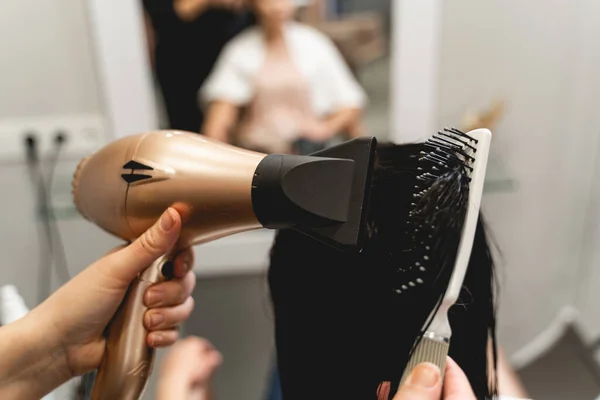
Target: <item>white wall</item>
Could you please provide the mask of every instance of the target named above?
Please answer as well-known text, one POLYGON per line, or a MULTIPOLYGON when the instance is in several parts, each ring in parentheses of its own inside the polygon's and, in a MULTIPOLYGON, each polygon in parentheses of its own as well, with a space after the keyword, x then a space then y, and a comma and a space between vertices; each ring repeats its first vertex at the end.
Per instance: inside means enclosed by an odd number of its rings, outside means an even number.
POLYGON ((598 5, 594 0, 563 1, 559 0, 540 0, 534 1, 506 0, 486 1, 469 0, 460 2, 443 2, 438 126, 459 125, 465 112, 472 107, 484 109, 497 97, 507 100, 507 113, 495 134, 492 147, 493 157, 504 164, 507 173, 517 184, 516 192, 487 194, 482 207, 503 255, 499 268, 503 286, 500 308, 500 338, 508 353, 515 353, 549 326, 563 306, 575 304, 583 282, 585 229, 593 171, 598 150, 599 124, 597 114, 600 104, 600 76, 597 72, 599 50, 597 42, 600 31, 597 21, 598 5))
POLYGON ((438 95, 438 74, 440 51, 440 25, 442 10, 442 0, 423 0, 419 1, 403 0, 395 0, 391 8, 392 17, 391 30, 392 34, 391 47, 391 74, 390 78, 391 98, 391 137, 398 143, 406 143, 422 141, 437 130, 436 124, 436 99, 438 95))
MULTIPOLYGON (((0 119, 4 118, 62 114, 93 113, 101 112, 101 94, 97 82, 85 10, 83 2, 65 0, 46 2, 31 0, 8 0, 0 3, 0 55, 0 119)), ((40 262, 37 237, 34 198, 26 166, 22 164, 9 164, 0 162, 0 180, 9 193, 0 199, 0 214, 3 222, 0 226, 0 249, 4 255, 4 262, 0 274, 0 284, 15 283, 23 294, 29 307, 35 306, 37 298, 37 269, 40 262)), ((85 265, 102 253, 114 242, 80 219, 61 222, 71 266, 85 265)), ((74 163, 59 163, 58 174, 67 179, 73 172, 74 163)))
POLYGON ((102 86, 106 118, 110 121, 113 137, 119 137, 156 129, 158 128, 157 106, 152 83, 152 72, 149 67, 150 63, 144 25, 143 6, 141 1, 101 0, 88 0, 87 4, 90 18, 89 26, 94 40, 98 74, 102 86))
MULTIPOLYGON (((600 133, 600 120, 598 116, 598 97, 600 93, 600 80, 597 76, 600 63, 600 43, 598 39, 600 32, 600 26, 598 22, 600 13, 600 3, 594 0, 586 0, 585 5, 580 11, 582 17, 579 31, 581 38, 579 50, 580 56, 576 65, 577 70, 576 85, 573 97, 579 101, 572 103, 572 111, 575 117, 570 131, 574 135, 581 137, 583 141, 591 135, 600 133)), ((588 201, 587 215, 583 241, 583 255, 579 278, 582 284, 576 298, 576 304, 581 313, 580 321, 589 340, 597 340, 600 336, 600 189, 600 145, 591 141, 584 144, 596 150, 595 157, 591 158, 588 165, 592 173, 591 190, 591 195, 588 201)))
POLYGON ((94 67, 92 48, 87 27, 87 15, 82 1, 70 0, 39 1, 34 0, 5 0, 0 3, 0 89, 0 118, 7 117, 100 111, 100 97, 94 67))

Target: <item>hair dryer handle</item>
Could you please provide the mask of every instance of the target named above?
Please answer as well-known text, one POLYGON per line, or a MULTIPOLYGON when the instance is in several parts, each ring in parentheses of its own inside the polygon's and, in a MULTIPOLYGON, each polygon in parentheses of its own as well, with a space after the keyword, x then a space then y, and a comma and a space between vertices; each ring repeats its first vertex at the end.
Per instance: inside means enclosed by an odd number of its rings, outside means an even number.
POLYGON ((97 377, 91 395, 91 400, 138 400, 142 396, 153 368, 155 350, 147 345, 147 332, 142 321, 147 308, 144 303, 144 294, 150 286, 165 279, 162 273, 162 266, 170 260, 171 255, 167 254, 158 259, 132 282, 122 303, 108 328, 105 353, 98 371, 97 377))

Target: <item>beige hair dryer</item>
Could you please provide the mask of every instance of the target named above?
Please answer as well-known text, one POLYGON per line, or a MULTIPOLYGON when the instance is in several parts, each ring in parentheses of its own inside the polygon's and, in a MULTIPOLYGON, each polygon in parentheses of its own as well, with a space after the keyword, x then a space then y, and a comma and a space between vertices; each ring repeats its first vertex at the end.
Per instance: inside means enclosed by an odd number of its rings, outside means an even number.
MULTIPOLYGON (((178 248, 205 242, 236 233, 262 228, 279 229, 292 228, 340 249, 360 249, 363 241, 365 213, 376 144, 375 138, 359 138, 308 156, 284 155, 267 155, 238 148, 192 133, 176 131, 155 131, 122 138, 111 143, 80 162, 73 180, 74 202, 82 215, 110 233, 132 242, 152 225, 168 207, 175 206, 185 219, 178 248)), ((143 393, 153 366, 154 350, 147 346, 143 317, 146 310, 142 297, 150 285, 169 278, 163 275, 163 267, 173 256, 167 254, 152 265, 133 282, 107 333, 107 347, 91 396, 92 400, 138 400, 143 393)))

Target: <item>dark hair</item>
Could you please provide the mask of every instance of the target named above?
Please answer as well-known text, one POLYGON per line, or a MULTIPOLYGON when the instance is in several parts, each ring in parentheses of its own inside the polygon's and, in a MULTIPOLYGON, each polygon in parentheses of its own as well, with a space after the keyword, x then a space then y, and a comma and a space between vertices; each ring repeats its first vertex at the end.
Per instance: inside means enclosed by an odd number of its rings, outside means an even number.
MULTIPOLYGON (((392 396, 395 392, 415 341, 420 335, 424 324, 437 299, 422 297, 406 297, 402 301, 391 288, 398 276, 394 274, 398 267, 395 253, 402 249, 401 234, 406 218, 406 210, 412 199, 412 179, 406 165, 410 163, 409 159, 423 149, 421 144, 400 145, 378 144, 378 162, 375 169, 368 214, 369 236, 363 252, 340 252, 291 230, 279 231, 271 252, 269 280, 275 317, 277 357, 284 399, 375 399, 378 385, 384 381, 392 381, 392 396)), ((490 398, 496 393, 495 372, 488 370, 488 340, 495 347, 494 277, 492 260, 483 223, 480 219, 464 285, 458 304, 451 309, 450 316, 452 331, 450 354, 466 373, 478 399, 490 398)))

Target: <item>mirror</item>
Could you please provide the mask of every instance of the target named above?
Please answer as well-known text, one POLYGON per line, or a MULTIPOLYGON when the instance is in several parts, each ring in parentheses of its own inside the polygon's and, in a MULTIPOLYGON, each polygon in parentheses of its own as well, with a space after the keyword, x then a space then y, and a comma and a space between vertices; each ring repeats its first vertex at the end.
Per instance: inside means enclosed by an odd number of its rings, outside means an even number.
POLYGON ((269 0, 245 1, 215 1, 216 6, 205 7, 203 1, 171 2, 143 0, 142 9, 148 55, 160 127, 186 130, 209 135, 240 146, 264 152, 297 153, 306 154, 348 138, 369 135, 384 139, 389 136, 390 80, 391 1, 317 0, 313 1, 283 0, 294 11, 290 16, 301 28, 286 30, 286 44, 281 48, 260 38, 276 20, 268 12, 269 0), (344 110, 355 111, 352 115, 342 115, 344 110), (323 52, 319 58, 310 51, 323 52))

